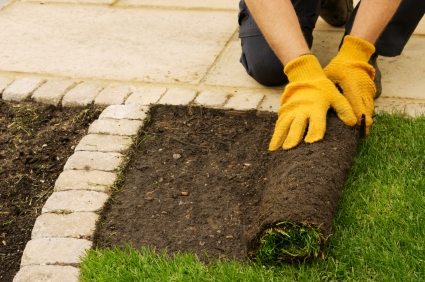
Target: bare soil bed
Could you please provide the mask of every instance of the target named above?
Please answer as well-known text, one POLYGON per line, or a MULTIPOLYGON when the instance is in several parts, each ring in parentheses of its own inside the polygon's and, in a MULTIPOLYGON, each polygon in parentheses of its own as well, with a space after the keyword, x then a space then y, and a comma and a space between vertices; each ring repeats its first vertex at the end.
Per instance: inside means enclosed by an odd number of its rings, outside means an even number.
POLYGON ((249 251, 248 245, 256 236, 256 232, 267 227, 266 216, 269 212, 274 220, 284 213, 286 219, 296 221, 302 220, 323 229, 324 236, 328 235, 341 190, 353 158, 358 139, 355 129, 344 127, 334 115, 329 118, 326 141, 310 145, 304 144, 288 152, 269 153, 267 149, 276 117, 273 113, 257 116, 255 112, 241 114, 227 111, 184 107, 156 106, 151 109, 151 123, 145 126, 125 174, 125 181, 120 190, 114 194, 104 210, 95 235, 95 244, 100 248, 130 245, 134 247, 152 246, 158 249, 165 249, 171 253, 182 251, 194 253, 207 262, 209 258, 229 258, 246 259, 249 251), (299 204, 284 205, 288 199, 299 204), (266 193, 281 193, 275 197, 266 193), (319 183, 313 188, 311 183, 319 183), (272 200, 276 197, 280 202, 272 200))
POLYGON ((61 109, 51 106, 40 105, 32 103, 6 103, 0 99, 0 281, 11 281, 19 268, 21 256, 24 248, 31 235, 32 230, 36 217, 40 214, 42 206, 53 191, 54 183, 61 172, 66 161, 79 141, 86 133, 87 127, 100 115, 100 110, 92 108, 82 109, 61 109))

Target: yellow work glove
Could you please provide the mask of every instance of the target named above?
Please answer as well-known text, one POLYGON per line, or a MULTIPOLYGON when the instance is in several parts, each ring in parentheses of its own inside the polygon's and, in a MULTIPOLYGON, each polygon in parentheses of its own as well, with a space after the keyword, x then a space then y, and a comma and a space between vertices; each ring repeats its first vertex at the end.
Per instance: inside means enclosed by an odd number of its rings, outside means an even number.
POLYGON ((361 124, 362 115, 365 115, 366 129, 366 134, 368 134, 373 121, 372 117, 374 110, 374 99, 376 92, 374 81, 375 71, 373 67, 368 63, 371 56, 375 51, 374 45, 363 39, 347 35, 344 39, 343 43, 336 57, 326 66, 324 70, 328 78, 341 87, 343 94, 350 103, 357 118, 358 125, 361 124))
POLYGON ((278 112, 278 119, 276 123, 274 132, 269 147, 270 152, 282 148, 286 150, 297 146, 303 138, 308 125, 308 131, 304 142, 312 143, 323 139, 326 128, 326 119, 328 108, 333 107, 341 120, 348 125, 353 127, 356 123, 356 118, 349 103, 337 89, 332 81, 327 78, 317 58, 313 55, 303 55, 291 61, 285 66, 284 71, 288 78, 289 82, 285 89, 281 99, 281 105, 278 112))

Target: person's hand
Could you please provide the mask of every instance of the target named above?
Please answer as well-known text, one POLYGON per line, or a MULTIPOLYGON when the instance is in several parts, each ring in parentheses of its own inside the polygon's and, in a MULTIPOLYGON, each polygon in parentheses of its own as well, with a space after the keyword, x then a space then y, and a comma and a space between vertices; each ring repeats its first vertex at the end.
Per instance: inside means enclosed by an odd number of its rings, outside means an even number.
POLYGON ((284 71, 288 78, 289 83, 285 88, 281 101, 281 105, 278 112, 278 119, 276 123, 274 132, 269 147, 269 151, 275 151, 281 148, 286 150, 297 146, 302 140, 308 125, 307 134, 305 138, 305 142, 312 143, 323 139, 326 129, 326 120, 327 112, 330 107, 334 108, 339 118, 347 125, 354 126, 357 120, 349 103, 346 99, 337 89, 333 82, 328 79, 325 74, 317 59, 314 55, 304 55, 290 61, 285 67, 284 71))
POLYGON ((375 47, 367 41, 350 35, 344 37, 343 43, 336 57, 325 67, 324 71, 328 78, 341 87, 343 94, 350 103, 357 118, 357 123, 360 124, 363 114, 365 117, 367 135, 373 122, 374 103, 374 99, 376 92, 374 81, 375 70, 368 62, 371 56, 375 51, 375 47))

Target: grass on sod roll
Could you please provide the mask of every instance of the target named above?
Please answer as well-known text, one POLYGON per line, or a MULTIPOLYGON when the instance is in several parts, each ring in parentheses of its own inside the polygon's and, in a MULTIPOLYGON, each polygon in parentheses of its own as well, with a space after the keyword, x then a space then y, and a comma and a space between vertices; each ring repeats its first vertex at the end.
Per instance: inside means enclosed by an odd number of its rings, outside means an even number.
POLYGON ((312 227, 296 224, 289 222, 279 222, 275 227, 267 229, 262 235, 256 256, 256 260, 262 264, 269 265, 278 264, 284 262, 301 262, 315 258, 319 256, 322 240, 320 231, 312 227))
POLYGON ((97 250, 90 251, 81 264, 81 281, 315 281, 425 281, 425 144, 425 117, 414 119, 384 114, 376 117, 370 136, 362 142, 343 193, 333 226, 333 234, 327 242, 324 259, 316 259, 309 263, 265 267, 255 263, 242 263, 230 261, 218 261, 207 266, 198 261, 195 256, 183 254, 171 258, 151 251, 137 251, 129 249, 97 250))

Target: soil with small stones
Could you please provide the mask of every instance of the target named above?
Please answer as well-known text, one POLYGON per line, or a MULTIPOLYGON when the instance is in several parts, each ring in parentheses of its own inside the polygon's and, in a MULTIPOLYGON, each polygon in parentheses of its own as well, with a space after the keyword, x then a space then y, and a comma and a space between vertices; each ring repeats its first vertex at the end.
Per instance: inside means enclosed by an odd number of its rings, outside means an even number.
POLYGON ((125 180, 121 189, 114 194, 104 210, 95 235, 95 244, 101 248, 130 245, 134 247, 152 246, 158 249, 165 249, 171 253, 182 251, 194 253, 207 262, 210 258, 247 258, 249 244, 267 221, 266 214, 271 213, 273 221, 285 212, 285 217, 278 220, 304 220, 313 224, 318 223, 330 228, 341 190, 355 151, 357 136, 355 129, 345 127, 333 114, 328 119, 328 129, 325 141, 313 144, 303 144, 288 152, 269 153, 267 149, 276 118, 275 114, 265 114, 258 117, 255 112, 243 113, 208 109, 165 106, 156 106, 151 109, 151 124, 145 126, 125 174, 125 180), (319 194, 314 192, 314 184, 318 185, 319 194), (275 197, 273 193, 287 193, 275 197), (290 205, 286 203, 288 199, 292 201, 290 205))
POLYGON ((40 105, 32 103, 6 103, 0 99, 0 281, 11 281, 19 268, 22 253, 26 244, 30 239, 31 233, 36 217, 40 214, 42 206, 53 191, 55 181, 61 172, 66 161, 79 141, 86 133, 87 127, 100 115, 100 110, 91 108, 81 109, 61 109, 51 106, 40 105))

